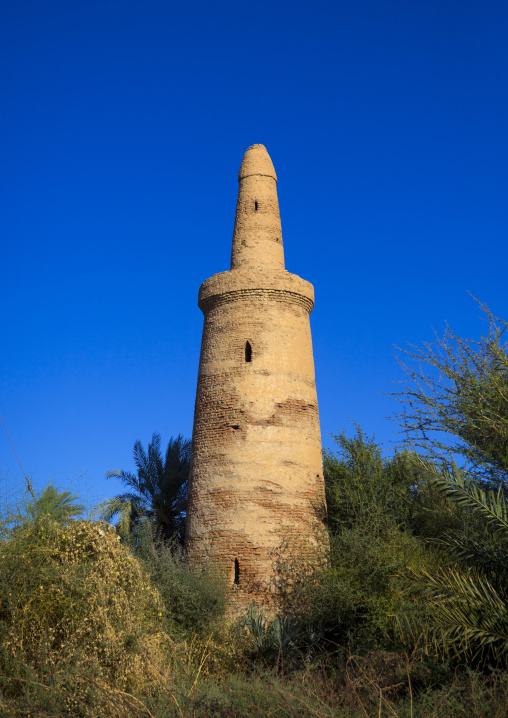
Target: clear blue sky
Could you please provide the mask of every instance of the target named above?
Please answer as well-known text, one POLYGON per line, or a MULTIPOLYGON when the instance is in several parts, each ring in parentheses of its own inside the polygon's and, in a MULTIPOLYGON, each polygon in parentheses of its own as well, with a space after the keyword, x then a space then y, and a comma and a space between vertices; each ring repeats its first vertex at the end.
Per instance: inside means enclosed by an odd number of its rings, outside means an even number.
MULTIPOLYGON (((507 279, 508 178, 508 4, 503 0, 387 0, 179 2, 166 0, 4 0, 0 10, 1 293, 0 408, 24 467, 39 489, 49 481, 80 494, 88 504, 118 493, 121 485, 103 476, 111 468, 133 469, 132 447, 136 438, 147 444, 153 431, 160 431, 164 445, 172 434, 191 435, 202 321, 196 302, 201 281, 228 268, 237 189, 237 173, 245 148, 254 143, 265 143, 277 171, 287 269, 314 283, 317 303, 311 316, 323 442, 330 446, 330 433, 357 421, 389 450, 397 436, 389 419, 396 406, 386 395, 401 377, 393 346, 428 341, 449 322, 459 335, 478 339, 484 327, 470 290, 502 318, 508 318, 507 279)), ((0 430, 1 495, 23 488, 23 477, 2 426, 0 430)))

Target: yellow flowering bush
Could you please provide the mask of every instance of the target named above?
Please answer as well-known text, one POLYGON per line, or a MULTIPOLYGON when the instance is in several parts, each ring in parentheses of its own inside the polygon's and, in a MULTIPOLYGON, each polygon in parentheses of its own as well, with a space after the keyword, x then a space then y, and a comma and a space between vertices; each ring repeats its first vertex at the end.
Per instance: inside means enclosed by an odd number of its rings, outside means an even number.
POLYGON ((165 609, 159 593, 150 582, 141 565, 119 541, 116 533, 107 523, 78 520, 63 526, 49 520, 43 520, 22 526, 0 543, 0 640, 3 647, 3 662, 15 658, 36 671, 43 667, 56 674, 72 665, 81 673, 91 670, 94 676, 121 690, 143 690, 159 680, 167 669, 170 639, 164 630, 165 609))

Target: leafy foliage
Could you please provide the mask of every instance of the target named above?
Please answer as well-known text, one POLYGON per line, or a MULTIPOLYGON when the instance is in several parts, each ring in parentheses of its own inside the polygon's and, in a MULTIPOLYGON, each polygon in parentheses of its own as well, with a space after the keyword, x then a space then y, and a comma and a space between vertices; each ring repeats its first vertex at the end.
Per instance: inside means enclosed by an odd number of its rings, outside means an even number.
POLYGON ((159 434, 154 433, 146 453, 140 441, 135 442, 133 453, 135 463, 137 467, 137 475, 125 471, 115 470, 107 472, 107 478, 117 478, 132 490, 103 502, 99 508, 103 520, 109 521, 117 514, 119 518, 117 527, 122 538, 136 540, 138 529, 143 518, 147 518, 153 521, 164 540, 171 540, 175 538, 183 545, 184 533, 185 510, 187 497, 187 485, 190 467, 191 441, 180 436, 170 439, 164 458, 162 457, 159 434))
POLYGON ((427 616, 424 632, 410 629, 424 651, 453 656, 483 665, 508 666, 508 488, 508 355, 503 342, 508 323, 497 318, 481 304, 489 323, 488 335, 477 342, 458 338, 448 326, 443 339, 407 354, 418 364, 418 368, 404 366, 410 382, 398 397, 405 405, 399 419, 409 440, 424 449, 427 460, 417 460, 431 490, 440 494, 459 520, 434 539, 433 544, 449 564, 432 571, 429 566, 408 572, 423 595, 414 610, 421 625, 422 606, 427 616), (463 468, 457 468, 453 456, 461 457, 463 468))
POLYGON ((300 623, 293 615, 279 615, 271 616, 250 601, 247 613, 241 620, 241 624, 249 633, 253 653, 256 658, 261 658, 265 663, 270 664, 286 661, 286 665, 293 657, 301 658, 303 648, 307 658, 320 641, 321 635, 314 632, 309 633, 308 628, 304 623, 300 623))
MULTIPOLYGON (((164 606, 158 593, 147 579, 139 563, 119 541, 119 536, 106 524, 71 520, 66 527, 46 517, 37 522, 28 523, 0 544, 0 641, 2 648, 0 659, 0 683, 5 675, 18 675, 17 679, 6 685, 10 692, 22 690, 26 677, 32 675, 61 675, 64 682, 71 666, 76 676, 87 675, 95 680, 104 681, 124 691, 156 683, 164 661, 164 648, 170 640, 164 632, 164 606)), ((86 702, 86 686, 74 680, 74 689, 68 694, 86 702)))
POLYGON ((197 633, 201 634, 209 630, 212 623, 223 618, 227 603, 227 587, 223 578, 215 573, 211 567, 191 567, 187 562, 181 548, 176 541, 172 543, 163 540, 151 521, 144 519, 138 532, 139 540, 136 556, 142 563, 152 583, 157 589, 165 606, 165 614, 167 622, 167 629, 170 634, 188 635, 197 633))
POLYGON ((22 504, 2 520, 2 533, 6 536, 14 529, 18 528, 44 520, 52 521, 64 525, 72 519, 81 515, 85 510, 84 506, 76 503, 79 495, 73 495, 68 491, 61 491, 49 483, 44 490, 32 498, 26 504, 22 504))
POLYGON ((373 438, 367 437, 359 426, 355 425, 355 435, 350 439, 344 431, 333 437, 339 452, 323 451, 323 458, 329 526, 333 535, 362 524, 365 531, 381 533, 394 524, 403 526, 407 524, 411 507, 413 487, 419 483, 421 473, 410 451, 396 456, 393 460, 383 458, 379 446, 375 443, 373 438))
POLYGON ((508 521, 506 496, 503 489, 484 485, 475 478, 454 466, 451 472, 444 466, 440 471, 427 462, 422 462, 432 475, 433 482, 438 491, 449 498, 470 515, 469 530, 446 534, 436 542, 453 566, 433 573, 425 569, 410 572, 417 585, 421 587, 426 598, 429 627, 419 638, 427 652, 432 645, 441 654, 450 654, 484 665, 488 663, 505 668, 508 664, 508 521))
POLYGON ((508 466, 508 358, 505 339, 508 323, 494 316, 486 306, 480 303, 489 323, 488 334, 479 341, 467 340, 457 337, 448 325, 442 339, 403 351, 409 359, 410 364, 399 361, 408 378, 404 391, 394 395, 405 406, 396 418, 406 435, 408 442, 424 451, 425 454, 438 461, 447 460, 451 466, 452 457, 460 457, 469 471, 498 485, 504 483, 508 466))
POLYGON ((393 615, 409 601, 400 589, 408 582, 397 574, 408 564, 418 568, 422 565, 424 550, 421 542, 413 533, 413 523, 420 510, 414 510, 416 487, 422 478, 422 472, 413 455, 407 452, 388 459, 383 458, 379 446, 357 426, 355 435, 349 439, 344 432, 334 437, 339 451, 324 451, 324 469, 330 540, 330 551, 325 560, 304 561, 300 550, 282 552, 285 558, 278 563, 277 588, 283 617, 295 619, 300 627, 299 649, 305 653, 305 641, 319 643, 323 649, 331 643, 358 651, 393 646, 393 615))

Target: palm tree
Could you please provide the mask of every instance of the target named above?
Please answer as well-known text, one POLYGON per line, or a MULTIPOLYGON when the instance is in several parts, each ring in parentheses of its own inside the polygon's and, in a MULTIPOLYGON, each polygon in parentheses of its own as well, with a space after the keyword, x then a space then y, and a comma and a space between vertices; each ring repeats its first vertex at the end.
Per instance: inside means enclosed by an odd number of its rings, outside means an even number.
POLYGON ((508 503, 503 485, 496 489, 453 465, 451 471, 444 467, 440 471, 429 462, 421 461, 438 491, 461 507, 470 517, 469 531, 446 535, 433 543, 442 548, 453 565, 431 573, 423 569, 409 572, 427 596, 428 626, 421 634, 420 641, 427 647, 432 644, 444 654, 450 653, 470 661, 506 668, 508 664, 508 503))
POLYGON ((61 491, 56 488, 50 483, 37 498, 33 498, 28 504, 27 509, 27 520, 36 521, 38 518, 47 517, 61 524, 65 524, 70 520, 82 514, 86 506, 74 503, 79 499, 79 495, 72 495, 70 491, 61 491))
POLYGON ((0 519, 0 535, 5 537, 41 520, 48 520, 63 525, 78 517, 84 512, 86 507, 75 502, 79 499, 79 495, 74 495, 69 491, 61 491, 49 483, 44 490, 19 507, 14 511, 9 513, 0 519))
POLYGON ((109 521, 118 514, 117 530, 124 539, 135 537, 141 521, 145 518, 154 522, 159 533, 164 540, 177 539, 182 545, 184 538, 184 527, 191 448, 191 441, 179 435, 175 439, 170 438, 164 460, 160 446, 161 439, 159 433, 154 433, 146 453, 140 441, 135 442, 133 452, 134 459, 137 469, 137 475, 125 471, 115 470, 107 472, 106 478, 118 478, 131 490, 102 502, 99 508, 102 520, 109 521))

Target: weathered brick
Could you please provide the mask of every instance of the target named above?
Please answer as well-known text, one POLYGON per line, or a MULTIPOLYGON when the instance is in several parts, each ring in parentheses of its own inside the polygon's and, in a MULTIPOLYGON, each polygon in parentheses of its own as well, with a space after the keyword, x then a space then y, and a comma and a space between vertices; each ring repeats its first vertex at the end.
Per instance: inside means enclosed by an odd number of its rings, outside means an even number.
POLYGON ((269 602, 275 556, 289 528, 311 546, 320 534, 325 511, 320 432, 309 316, 315 302, 312 284, 285 270, 275 171, 264 146, 256 144, 246 151, 239 173, 239 187, 230 270, 210 277, 200 287, 198 303, 204 314, 204 322, 195 409, 185 547, 191 560, 200 563, 211 561, 220 566, 231 582, 233 603, 244 607, 251 599, 261 603, 269 602))

